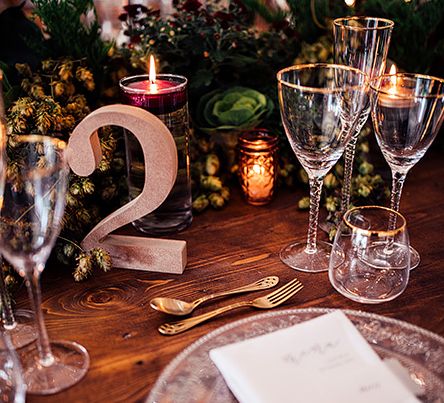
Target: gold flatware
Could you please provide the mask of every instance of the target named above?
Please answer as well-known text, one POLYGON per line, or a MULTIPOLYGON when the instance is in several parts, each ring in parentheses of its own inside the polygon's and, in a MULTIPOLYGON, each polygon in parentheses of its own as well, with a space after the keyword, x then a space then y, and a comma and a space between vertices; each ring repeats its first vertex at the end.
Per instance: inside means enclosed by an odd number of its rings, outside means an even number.
POLYGON ((239 302, 208 312, 198 316, 175 322, 162 324, 158 329, 161 334, 166 335, 174 335, 185 331, 201 323, 230 310, 246 306, 251 306, 256 308, 265 309, 273 308, 281 304, 290 298, 302 289, 303 286, 298 279, 293 279, 293 280, 271 293, 262 297, 252 300, 239 302))
POLYGON ((180 316, 189 314, 198 306, 204 302, 216 298, 233 294, 242 293, 272 288, 279 282, 279 278, 276 276, 268 276, 248 285, 240 287, 230 290, 212 294, 210 295, 204 296, 192 302, 187 302, 172 298, 162 297, 158 297, 151 300, 149 305, 155 310, 169 314, 180 316))

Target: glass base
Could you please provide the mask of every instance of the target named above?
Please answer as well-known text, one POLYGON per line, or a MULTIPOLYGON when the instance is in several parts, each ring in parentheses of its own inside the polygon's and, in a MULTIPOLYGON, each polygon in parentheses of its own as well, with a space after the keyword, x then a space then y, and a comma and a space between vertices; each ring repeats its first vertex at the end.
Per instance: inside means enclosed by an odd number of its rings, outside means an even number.
POLYGON ((299 242, 291 244, 283 248, 280 253, 280 258, 283 263, 295 270, 313 273, 327 271, 329 267, 329 263, 332 246, 330 243, 322 241, 318 241, 316 251, 312 253, 307 252, 305 242, 299 242))
POLYGON ((378 270, 372 273, 359 273, 358 267, 355 267, 356 273, 343 278, 337 278, 338 274, 329 270, 329 279, 334 289, 344 296, 356 302, 368 304, 377 304, 390 301, 399 296, 406 289, 408 278, 402 270, 378 270))
POLYGON ((166 235, 178 232, 188 227, 191 223, 193 218, 191 209, 188 212, 175 215, 174 214, 170 214, 162 216, 161 214, 153 215, 149 215, 133 222, 133 226, 138 230, 149 235, 166 235))
POLYGON ((410 246, 410 270, 412 270, 419 266, 421 258, 417 250, 410 246))
MULTIPOLYGON (((15 323, 13 326, 8 326, 3 323, 4 332, 8 334, 11 340, 12 344, 15 349, 21 348, 31 343, 37 339, 37 330, 35 326, 34 315, 32 311, 19 309, 19 310, 14 311, 15 323)), ((3 348, 0 346, 0 350, 3 348)))
POLYGON ((62 341, 58 341, 49 343, 55 360, 50 366, 44 366, 40 363, 38 352, 36 346, 20 353, 24 374, 24 379, 27 386, 27 393, 32 394, 47 395, 56 393, 68 388, 77 383, 85 376, 89 367, 89 356, 87 350, 82 346, 74 342, 62 341))

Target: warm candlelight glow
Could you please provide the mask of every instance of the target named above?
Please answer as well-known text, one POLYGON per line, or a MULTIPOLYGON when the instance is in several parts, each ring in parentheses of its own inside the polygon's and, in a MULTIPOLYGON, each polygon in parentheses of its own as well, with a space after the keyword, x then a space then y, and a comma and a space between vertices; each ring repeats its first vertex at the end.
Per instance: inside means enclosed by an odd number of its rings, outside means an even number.
POLYGON ((239 163, 240 179, 243 191, 246 198, 249 203, 255 205, 261 205, 270 202, 274 191, 276 175, 276 165, 277 137, 265 132, 253 132, 248 132, 241 136, 239 140, 240 150, 239 163))
POLYGON ((345 4, 350 7, 353 7, 355 4, 355 0, 344 0, 345 4))
POLYGON ((157 89, 156 79, 156 75, 155 60, 153 55, 150 55, 150 60, 149 75, 150 89, 150 93, 157 93, 158 87, 157 89))
POLYGON ((390 77, 390 86, 388 90, 389 93, 395 95, 397 94, 397 78, 396 76, 397 72, 396 65, 394 64, 392 64, 390 69, 389 74, 393 76, 390 77))

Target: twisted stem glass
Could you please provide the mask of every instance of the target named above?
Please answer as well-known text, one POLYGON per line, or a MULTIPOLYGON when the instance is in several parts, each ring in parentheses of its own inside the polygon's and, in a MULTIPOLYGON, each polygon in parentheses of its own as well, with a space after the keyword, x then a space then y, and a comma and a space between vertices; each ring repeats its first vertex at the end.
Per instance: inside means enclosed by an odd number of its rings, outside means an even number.
POLYGON ((317 240, 317 230, 319 206, 324 177, 341 156, 354 131, 360 111, 367 100, 367 76, 356 68, 330 64, 310 64, 290 67, 282 70, 278 73, 278 88, 281 116, 287 137, 296 156, 308 174, 310 186, 310 203, 309 226, 306 242, 296 242, 285 247, 280 254, 281 260, 290 267, 300 271, 313 272, 326 271, 328 268, 331 244, 317 240))
MULTIPOLYGON (((392 172, 392 184, 391 207, 394 211, 399 211, 400 202, 403 186, 408 172, 423 156, 434 140, 441 127, 444 120, 444 79, 418 74, 399 73, 394 75, 386 74, 372 80, 371 85, 372 119, 378 144, 392 172)), ((418 266, 420 259, 418 252, 410 247, 412 269, 418 266)), ((396 222, 392 221, 390 225, 395 226, 396 222)))
MULTIPOLYGON (((334 43, 334 53, 335 63, 341 64, 357 68, 365 73, 371 78, 377 77, 384 73, 391 36, 394 25, 393 21, 381 18, 365 17, 348 17, 335 19, 333 23, 334 43)), ((344 155, 344 171, 341 201, 341 208, 340 212, 342 216, 348 208, 350 204, 352 181, 353 166, 355 150, 359 135, 368 118, 370 111, 370 104, 368 101, 362 110, 352 137, 346 148, 344 155)))

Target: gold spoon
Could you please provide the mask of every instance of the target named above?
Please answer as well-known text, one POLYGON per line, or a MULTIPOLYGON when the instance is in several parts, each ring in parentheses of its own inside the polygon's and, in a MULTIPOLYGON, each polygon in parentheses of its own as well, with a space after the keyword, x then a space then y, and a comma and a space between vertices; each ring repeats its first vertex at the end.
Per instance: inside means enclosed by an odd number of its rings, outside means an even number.
POLYGON ((195 326, 212 318, 230 310, 242 307, 249 306, 262 309, 271 309, 281 304, 286 301, 302 289, 303 287, 299 280, 295 278, 283 286, 269 294, 259 298, 249 301, 242 301, 223 307, 214 310, 195 317, 191 317, 180 321, 169 323, 165 323, 158 328, 159 332, 164 335, 174 335, 185 331, 195 326))
POLYGON ((154 309, 158 311, 173 315, 181 316, 189 314, 199 305, 208 300, 228 295, 253 291, 268 289, 273 287, 279 282, 279 278, 276 276, 269 276, 248 285, 230 290, 204 296, 192 302, 187 302, 173 298, 161 297, 154 298, 150 302, 150 306, 154 309))

